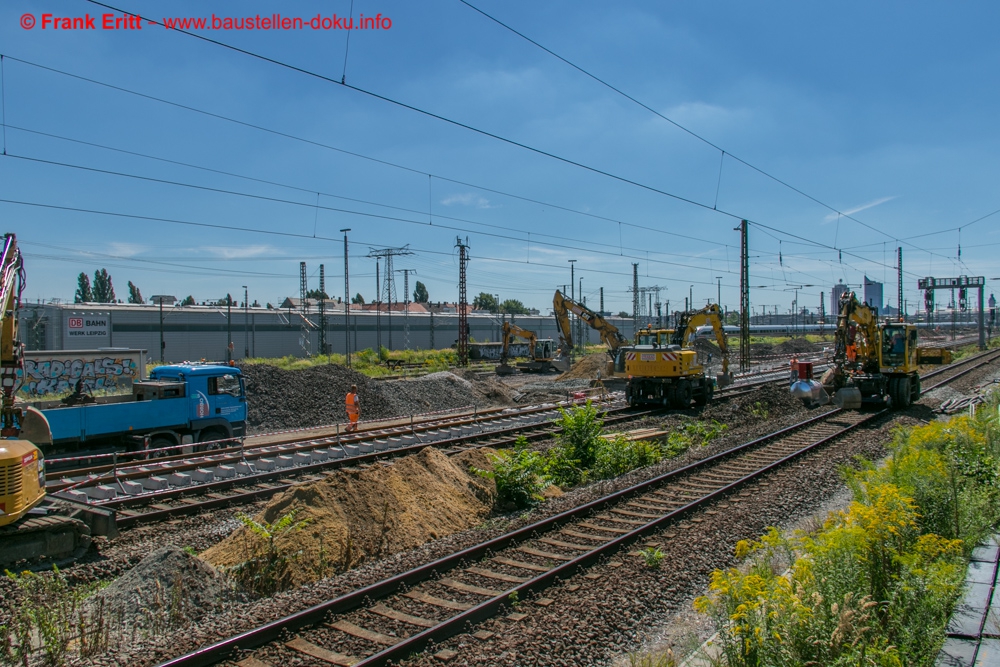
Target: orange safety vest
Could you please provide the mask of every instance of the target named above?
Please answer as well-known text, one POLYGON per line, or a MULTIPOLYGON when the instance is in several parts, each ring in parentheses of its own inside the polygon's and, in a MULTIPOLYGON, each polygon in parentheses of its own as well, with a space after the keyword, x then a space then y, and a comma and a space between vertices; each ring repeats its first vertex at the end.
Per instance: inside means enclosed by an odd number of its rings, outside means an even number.
POLYGON ((359 410, 358 399, 357 394, 349 392, 346 396, 346 410, 349 415, 354 415, 359 414, 359 410))

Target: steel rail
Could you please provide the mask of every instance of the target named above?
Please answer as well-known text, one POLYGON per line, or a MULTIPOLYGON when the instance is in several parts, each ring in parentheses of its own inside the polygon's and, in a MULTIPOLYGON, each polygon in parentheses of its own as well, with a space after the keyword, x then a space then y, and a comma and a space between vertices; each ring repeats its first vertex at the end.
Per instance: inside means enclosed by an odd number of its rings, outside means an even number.
MULTIPOLYGON (((474 448, 512 445, 519 436, 534 440, 553 435, 561 430, 550 422, 494 431, 487 433, 458 436, 449 440, 420 444, 398 449, 368 453, 345 459, 339 459, 207 483, 194 487, 183 487, 132 497, 125 497, 100 503, 98 507, 117 510, 117 527, 122 528, 194 514, 206 510, 268 498, 303 482, 302 478, 295 480, 288 479, 295 476, 308 478, 318 472, 371 463, 400 455, 411 454, 427 447, 446 447, 480 438, 491 438, 486 442, 473 444, 461 451, 474 448), (226 491, 239 487, 251 487, 261 484, 270 484, 265 488, 253 488, 228 496, 195 501, 190 499, 194 490, 199 495, 210 495, 218 491, 226 491), (136 511, 130 508, 159 504, 172 499, 184 499, 186 504, 143 512, 136 511), (499 442, 490 436, 502 436, 499 442), (278 484, 271 484, 272 480, 279 480, 278 484), (534 429, 538 432, 524 434, 534 429)), ((643 417, 655 411, 630 412, 609 417, 606 412, 602 418, 606 424, 643 417)), ((622 408, 615 412, 625 412, 622 408)))
MULTIPOLYGON (((706 468, 781 437, 841 414, 841 410, 833 410, 617 492, 418 567, 243 633, 162 663, 159 667, 203 667, 225 660, 237 650, 255 648, 279 639, 282 634, 320 623, 329 614, 342 614, 364 606, 366 600, 380 599, 491 553, 532 539, 537 533, 551 531, 579 518, 612 506, 648 490, 706 468)), ((528 592, 549 586, 555 578, 565 577, 608 553, 707 501, 693 502, 654 522, 532 579, 445 622, 445 628, 431 628, 405 639, 405 653, 398 653, 391 647, 357 664, 380 665, 421 648, 431 641, 449 636, 469 622, 476 622, 492 616, 513 590, 528 592)), ((773 463, 763 469, 712 493, 709 499, 714 499, 779 464, 773 463)), ((823 439, 824 443, 884 413, 883 410, 823 439)), ((781 461, 786 461, 805 450, 800 450, 797 454, 784 457, 781 461)))

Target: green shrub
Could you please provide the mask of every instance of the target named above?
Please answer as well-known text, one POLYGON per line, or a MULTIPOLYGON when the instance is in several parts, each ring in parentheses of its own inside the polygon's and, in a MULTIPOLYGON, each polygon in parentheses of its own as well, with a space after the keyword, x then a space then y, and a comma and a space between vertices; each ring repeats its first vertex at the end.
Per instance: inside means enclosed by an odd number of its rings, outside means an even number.
POLYGON ((659 547, 653 547, 651 546, 639 551, 639 554, 643 557, 646 567, 652 569, 658 569, 660 568, 665 557, 665 555, 659 547))
POLYGON ((621 434, 611 439, 601 439, 595 453, 595 459, 591 472, 596 479, 605 479, 612 478, 638 468, 649 466, 662 460, 663 454, 658 445, 648 441, 631 441, 621 434))
POLYGON ((600 443, 603 423, 599 418, 597 409, 588 400, 584 406, 576 406, 570 410, 560 409, 561 417, 558 424, 562 431, 555 437, 559 445, 566 448, 566 456, 573 461, 577 461, 579 466, 584 469, 589 469, 594 463, 596 456, 596 449, 600 443))
POLYGON ((534 507, 543 499, 541 493, 550 483, 545 474, 545 456, 538 452, 530 450, 526 439, 522 436, 517 440, 513 449, 500 451, 488 456, 493 464, 493 470, 485 470, 474 467, 470 468, 473 473, 495 481, 498 506, 504 507, 511 503, 518 508, 534 507))

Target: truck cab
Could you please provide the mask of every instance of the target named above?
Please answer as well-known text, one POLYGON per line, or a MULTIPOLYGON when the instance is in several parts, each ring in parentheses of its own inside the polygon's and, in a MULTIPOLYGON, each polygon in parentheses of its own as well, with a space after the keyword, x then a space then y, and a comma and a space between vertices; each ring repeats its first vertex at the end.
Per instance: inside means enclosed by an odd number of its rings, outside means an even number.
POLYGON ((146 392, 152 400, 186 396, 188 404, 188 428, 198 441, 209 440, 205 435, 206 430, 218 434, 219 438, 244 436, 247 413, 247 403, 244 380, 238 368, 212 364, 177 364, 154 368, 150 373, 150 381, 135 383, 133 393, 146 392))

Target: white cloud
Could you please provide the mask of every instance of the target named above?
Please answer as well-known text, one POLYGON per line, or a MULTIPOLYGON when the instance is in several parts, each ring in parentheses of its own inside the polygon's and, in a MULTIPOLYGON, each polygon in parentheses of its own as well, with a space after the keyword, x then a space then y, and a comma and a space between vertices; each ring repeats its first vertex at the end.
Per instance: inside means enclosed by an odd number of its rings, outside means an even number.
MULTIPOLYGON (((887 197, 883 197, 861 205, 854 208, 843 211, 843 215, 851 215, 880 205, 896 198, 895 196, 891 196, 887 197)), ((831 213, 824 217, 824 224, 827 224, 838 219, 838 213, 831 213)))
POLYGON ((205 248, 208 252, 224 259, 234 259, 260 257, 266 255, 280 255, 273 246, 265 245, 254 245, 250 246, 229 246, 211 247, 205 248))
POLYGON ((481 209, 497 208, 489 200, 482 196, 474 193, 465 193, 447 196, 439 202, 445 206, 459 205, 466 206, 471 206, 481 209))
POLYGON ((108 245, 112 255, 123 257, 132 257, 143 253, 146 249, 146 247, 141 245, 121 242, 113 242, 108 245))

